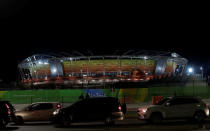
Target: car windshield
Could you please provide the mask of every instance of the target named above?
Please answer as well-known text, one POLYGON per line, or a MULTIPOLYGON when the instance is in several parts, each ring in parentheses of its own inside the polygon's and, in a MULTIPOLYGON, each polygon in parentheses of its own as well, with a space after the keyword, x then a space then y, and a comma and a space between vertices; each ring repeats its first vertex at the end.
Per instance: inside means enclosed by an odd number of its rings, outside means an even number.
POLYGON ((161 105, 170 99, 171 98, 164 98, 164 99, 155 104, 156 105, 161 105))

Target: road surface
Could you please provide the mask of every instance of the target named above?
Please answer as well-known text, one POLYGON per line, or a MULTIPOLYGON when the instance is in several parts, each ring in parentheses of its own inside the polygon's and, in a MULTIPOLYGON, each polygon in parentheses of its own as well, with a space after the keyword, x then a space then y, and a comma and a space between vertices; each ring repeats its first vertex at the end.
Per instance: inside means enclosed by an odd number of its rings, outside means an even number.
POLYGON ((160 125, 152 125, 148 124, 143 121, 140 121, 136 119, 130 118, 132 119, 128 119, 121 121, 116 122, 116 125, 114 126, 109 127, 105 126, 103 122, 80 123, 74 123, 69 127, 67 128, 56 126, 48 122, 24 123, 26 124, 22 125, 19 125, 9 124, 7 128, 2 130, 7 131, 191 131, 198 130, 210 130, 210 121, 206 121, 203 125, 201 125, 190 123, 186 121, 181 120, 179 121, 165 121, 160 125))

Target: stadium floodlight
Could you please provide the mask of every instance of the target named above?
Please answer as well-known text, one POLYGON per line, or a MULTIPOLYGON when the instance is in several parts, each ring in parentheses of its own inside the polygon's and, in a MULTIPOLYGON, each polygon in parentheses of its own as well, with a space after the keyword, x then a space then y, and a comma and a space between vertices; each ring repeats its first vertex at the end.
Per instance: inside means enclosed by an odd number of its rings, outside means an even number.
POLYGON ((191 66, 189 69, 188 67, 188 71, 191 75, 193 72, 193 68, 191 66))
POLYGON ((145 60, 149 58, 146 56, 143 57, 145 60))
POLYGON ((171 53, 171 56, 176 58, 177 56, 178 58, 178 54, 176 53, 171 53))
POLYGON ((43 64, 43 62, 41 61, 39 61, 38 64, 43 64))
POLYGON ((55 67, 52 71, 54 72, 52 73, 56 73, 57 71, 57 69, 55 67))

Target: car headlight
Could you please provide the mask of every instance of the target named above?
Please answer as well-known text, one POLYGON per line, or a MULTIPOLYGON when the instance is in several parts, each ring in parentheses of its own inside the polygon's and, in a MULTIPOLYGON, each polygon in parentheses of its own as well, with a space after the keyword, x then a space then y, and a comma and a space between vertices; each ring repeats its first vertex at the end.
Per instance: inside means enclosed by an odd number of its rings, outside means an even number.
POLYGON ((53 115, 57 115, 58 114, 60 109, 56 109, 53 113, 53 115))
POLYGON ((141 110, 143 111, 141 112, 146 113, 147 112, 147 108, 145 108, 141 110))

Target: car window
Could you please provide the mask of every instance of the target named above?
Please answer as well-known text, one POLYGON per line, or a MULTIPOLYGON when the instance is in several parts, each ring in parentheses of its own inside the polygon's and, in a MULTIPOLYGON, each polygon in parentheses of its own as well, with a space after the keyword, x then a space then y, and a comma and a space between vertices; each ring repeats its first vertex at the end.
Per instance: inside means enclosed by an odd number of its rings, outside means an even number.
POLYGON ((30 106, 29 109, 32 110, 39 110, 52 109, 53 107, 53 105, 49 103, 44 103, 40 104, 35 104, 30 106))
POLYGON ((35 104, 31 105, 27 108, 30 110, 37 110, 37 109, 39 105, 40 104, 35 104))
POLYGON ((186 103, 182 100, 185 100, 181 98, 175 98, 171 100, 170 103, 172 105, 180 105, 186 103))
POLYGON ((155 104, 156 105, 161 105, 165 103, 165 102, 169 100, 169 98, 166 98, 162 100, 155 104))
POLYGON ((177 98, 173 99, 170 101, 171 105, 176 105, 187 104, 198 103, 200 102, 196 99, 192 98, 177 98))
POLYGON ((50 103, 43 103, 45 104, 41 104, 40 107, 41 110, 50 109, 54 108, 52 107, 54 106, 50 103))
POLYGON ((184 100, 185 105, 186 104, 198 103, 200 102, 196 99, 192 98, 188 98, 184 100))
POLYGON ((82 100, 84 101, 79 101, 72 105, 73 108, 77 108, 78 109, 82 108, 87 104, 86 100, 82 100))

